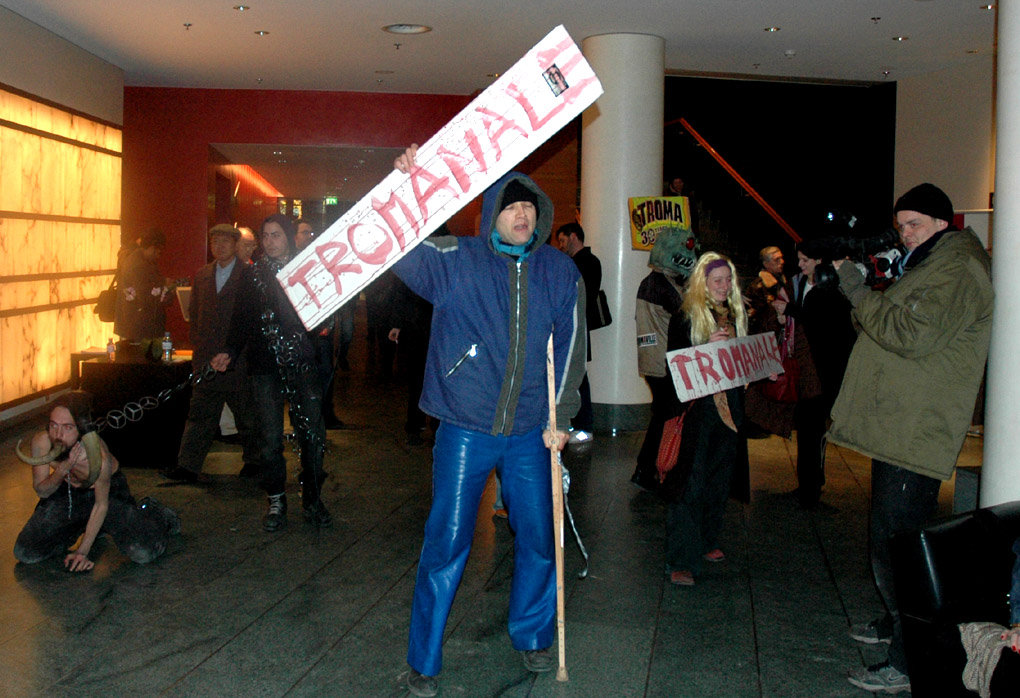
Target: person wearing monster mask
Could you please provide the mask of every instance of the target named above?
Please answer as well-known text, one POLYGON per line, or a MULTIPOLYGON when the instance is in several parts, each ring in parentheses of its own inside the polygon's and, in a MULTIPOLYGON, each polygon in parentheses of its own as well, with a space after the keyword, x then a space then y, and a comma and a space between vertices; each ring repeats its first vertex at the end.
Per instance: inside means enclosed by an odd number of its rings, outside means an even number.
MULTIPOLYGON (((545 243, 552 233, 553 209, 551 199, 527 176, 512 171, 495 182, 483 195, 480 236, 428 238, 393 266, 410 289, 435 306, 420 407, 442 421, 435 435, 432 502, 417 573, 409 634, 407 689, 415 696, 436 696, 445 626, 470 551, 480 499, 490 471, 495 468, 501 479, 510 526, 516 532, 508 625, 513 647, 520 652, 526 669, 533 672, 551 671, 557 660, 549 649, 555 639, 556 583, 551 496, 552 487, 548 448, 563 449, 569 422, 580 406, 578 388, 584 374, 586 354, 584 288, 580 273, 568 257, 545 243), (546 347, 551 333, 554 346, 557 424, 549 423, 546 347)), ((415 145, 395 161, 397 171, 414 173, 415 145)))
POLYGON ((33 487, 40 499, 32 515, 18 536, 14 548, 15 558, 25 564, 37 563, 57 555, 65 555, 63 565, 72 572, 87 572, 95 566, 89 555, 98 536, 103 533, 109 534, 121 550, 134 562, 144 564, 156 559, 165 551, 170 536, 180 533, 180 520, 175 512, 149 497, 135 503, 118 462, 91 426, 91 395, 83 391, 72 391, 57 398, 50 413, 47 430, 35 434, 31 444, 31 456, 25 456, 18 447, 18 456, 32 467, 33 487), (80 535, 81 539, 76 551, 66 552, 80 535))
POLYGON ((656 463, 664 425, 674 415, 675 391, 665 360, 668 327, 671 317, 680 310, 683 298, 682 289, 697 259, 696 241, 693 232, 683 228, 667 228, 659 232, 649 258, 649 266, 653 269, 638 286, 635 315, 637 338, 638 371, 645 378, 652 395, 651 416, 630 482, 648 491, 656 491, 659 485, 656 463))

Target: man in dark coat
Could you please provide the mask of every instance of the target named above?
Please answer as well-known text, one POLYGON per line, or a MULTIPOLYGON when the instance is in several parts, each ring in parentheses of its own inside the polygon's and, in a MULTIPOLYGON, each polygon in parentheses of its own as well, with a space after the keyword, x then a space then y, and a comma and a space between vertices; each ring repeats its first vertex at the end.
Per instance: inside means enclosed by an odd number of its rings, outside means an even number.
POLYGON ((161 230, 153 228, 141 235, 139 247, 125 257, 119 273, 118 291, 115 313, 114 332, 127 342, 138 342, 162 336, 165 330, 165 306, 173 296, 168 293, 167 280, 160 274, 157 264, 166 243, 165 235, 161 230))
MULTIPOLYGON (((218 429, 220 416, 225 403, 232 411, 244 451, 244 464, 257 473, 257 446, 254 439, 255 425, 251 387, 243 357, 232 371, 216 375, 213 379, 200 382, 193 388, 188 417, 182 439, 176 466, 163 474, 166 478, 186 482, 207 481, 208 477, 201 473, 203 463, 218 429)), ((202 267, 196 272, 189 305, 189 335, 193 348, 193 365, 196 371, 202 370, 225 343, 244 265, 236 258, 236 249, 240 234, 239 230, 228 224, 218 224, 209 231, 210 248, 214 261, 202 267)))
MULTIPOLYGON (((592 252, 590 247, 584 245, 585 234, 583 228, 577 223, 569 223, 560 227, 557 232, 557 239, 560 249, 571 257, 582 277, 585 289, 587 325, 587 360, 591 362, 590 328, 598 327, 597 318, 597 298, 601 287, 602 273, 600 261, 592 252)), ((580 387, 581 405, 578 415, 573 419, 570 439, 571 443, 589 442, 593 437, 593 415, 590 386, 586 372, 580 387)))

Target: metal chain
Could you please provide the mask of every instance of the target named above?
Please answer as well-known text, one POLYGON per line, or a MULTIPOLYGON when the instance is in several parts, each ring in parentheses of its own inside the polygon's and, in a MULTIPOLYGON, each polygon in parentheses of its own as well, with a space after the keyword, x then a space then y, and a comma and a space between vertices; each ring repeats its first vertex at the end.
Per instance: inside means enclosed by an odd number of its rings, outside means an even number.
MULTIPOLYGON (((260 295, 263 309, 261 316, 263 333, 274 358, 284 397, 290 405, 292 426, 295 434, 300 434, 308 447, 321 454, 325 452, 325 441, 322 435, 312 428, 311 421, 304 408, 304 401, 298 397, 297 380, 298 376, 315 370, 311 363, 302 359, 300 344, 301 335, 294 331, 285 336, 269 297, 269 292, 263 277, 264 274, 276 274, 283 265, 266 257, 255 264, 254 279, 256 288, 260 295)), ((295 439, 295 451, 300 453, 300 444, 302 439, 295 439)))
POLYGON ((136 401, 126 403, 122 408, 110 410, 107 414, 94 422, 96 431, 100 432, 107 427, 114 429, 122 429, 130 423, 139 421, 143 418, 145 413, 156 409, 161 405, 166 403, 172 396, 190 386, 197 386, 204 382, 214 379, 217 373, 211 364, 206 364, 201 370, 191 372, 187 378, 177 385, 163 390, 155 397, 149 396, 142 397, 136 401))
MULTIPOLYGON (((311 448, 325 452, 325 440, 312 428, 310 419, 304 409, 304 401, 298 398, 296 386, 298 375, 315 370, 310 362, 301 360, 300 336, 296 331, 285 336, 270 302, 267 288, 263 278, 263 273, 275 274, 282 266, 266 257, 255 264, 254 276, 255 285, 261 297, 263 309, 261 316, 262 330, 275 360, 277 371, 283 387, 283 395, 291 405, 292 424, 295 433, 300 433, 311 448)), ((145 396, 135 401, 126 403, 122 408, 110 410, 107 414, 94 422, 95 430, 100 433, 104 428, 121 429, 132 423, 140 421, 146 412, 154 410, 171 399, 177 393, 190 386, 194 387, 215 378, 217 372, 209 363, 201 369, 193 372, 178 385, 163 390, 155 397, 145 396)), ((300 441, 295 439, 295 451, 300 453, 300 441)))

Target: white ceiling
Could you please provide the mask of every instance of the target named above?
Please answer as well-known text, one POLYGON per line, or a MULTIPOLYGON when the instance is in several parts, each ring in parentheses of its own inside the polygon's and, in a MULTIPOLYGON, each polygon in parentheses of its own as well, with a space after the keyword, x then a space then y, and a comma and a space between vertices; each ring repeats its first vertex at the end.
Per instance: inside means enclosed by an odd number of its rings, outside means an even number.
MULTIPOLYGON (((656 34, 665 37, 667 72, 824 81, 879 82, 942 69, 990 55, 994 48, 995 12, 981 9, 981 0, 521 0, 434 0, 425 3, 406 0, 243 0, 252 6, 243 13, 234 9, 242 0, 0 0, 0 4, 124 70, 125 85, 206 88, 329 90, 401 93, 472 94, 485 88, 557 24, 563 24, 578 43, 592 35, 623 32, 656 34), (433 27, 430 33, 400 37, 382 31, 383 25, 413 22, 433 27)), ((314 198, 329 194, 355 199, 388 172, 393 153, 266 145, 214 144, 230 160, 251 165, 288 196, 314 198)))
POLYGON ((482 89, 557 24, 563 24, 578 43, 592 34, 627 32, 664 36, 668 71, 834 80, 879 81, 939 70, 993 50, 995 12, 981 9, 982 0, 516 0, 434 0, 426 3, 407 0, 250 0, 251 10, 240 12, 232 9, 242 0, 0 0, 0 4, 124 70, 127 86, 376 91, 410 93, 470 94, 482 89), (434 28, 427 34, 399 37, 381 31, 383 25, 417 22, 434 28), (773 34, 763 30, 772 25, 781 29, 773 34))

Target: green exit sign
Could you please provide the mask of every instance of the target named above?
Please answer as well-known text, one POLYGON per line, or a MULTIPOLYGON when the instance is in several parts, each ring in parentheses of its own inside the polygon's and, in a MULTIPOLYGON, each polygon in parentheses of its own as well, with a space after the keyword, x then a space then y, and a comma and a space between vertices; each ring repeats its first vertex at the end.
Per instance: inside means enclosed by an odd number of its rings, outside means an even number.
POLYGON ((333 206, 338 205, 338 196, 326 196, 324 199, 324 204, 327 206, 333 206))

